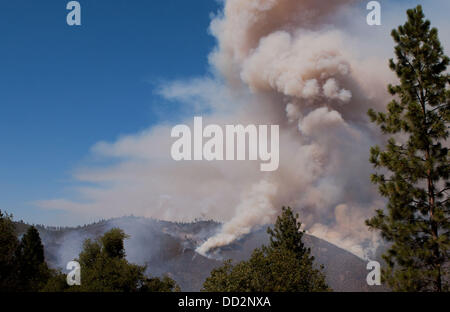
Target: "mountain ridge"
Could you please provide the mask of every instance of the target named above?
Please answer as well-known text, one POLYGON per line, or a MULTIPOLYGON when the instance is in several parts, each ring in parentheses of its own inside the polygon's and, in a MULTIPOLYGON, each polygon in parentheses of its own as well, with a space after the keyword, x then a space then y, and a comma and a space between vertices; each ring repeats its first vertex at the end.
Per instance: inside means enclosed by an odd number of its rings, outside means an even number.
MULTIPOLYGON (((160 276, 165 274, 176 280, 183 291, 199 291, 204 281, 208 276, 211 270, 221 265, 223 260, 230 259, 236 262, 248 259, 254 249, 269 242, 265 227, 256 230, 227 246, 214 250, 207 258, 194 251, 201 243, 216 233, 220 229, 221 223, 213 221, 196 221, 187 223, 163 221, 139 217, 130 216, 106 220, 77 227, 47 227, 39 225, 35 225, 40 233, 44 247, 46 259, 50 267, 64 270, 66 263, 78 257, 85 239, 95 239, 112 228, 118 227, 131 237, 125 241, 125 248, 129 262, 147 266, 147 273, 154 276, 160 276)), ((384 291, 383 287, 375 286, 369 287, 366 282, 367 271, 365 261, 351 253, 323 240, 305 233, 304 240, 306 246, 310 247, 317 264, 323 264, 328 283, 334 291, 384 291)), ((16 228, 19 235, 23 234, 29 225, 22 222, 16 222, 16 228)))

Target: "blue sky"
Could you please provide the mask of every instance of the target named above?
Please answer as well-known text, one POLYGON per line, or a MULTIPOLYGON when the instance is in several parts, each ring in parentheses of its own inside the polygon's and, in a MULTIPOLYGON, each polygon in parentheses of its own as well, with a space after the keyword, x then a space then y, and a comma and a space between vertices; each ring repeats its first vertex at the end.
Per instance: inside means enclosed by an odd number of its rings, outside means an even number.
POLYGON ((13 213, 16 219, 39 223, 51 223, 58 218, 58 212, 41 210, 35 207, 32 202, 41 199, 67 195, 72 183, 71 174, 74 169, 89 161, 89 150, 97 141, 112 141, 122 134, 134 133, 160 121, 177 118, 176 104, 167 102, 153 91, 161 80, 181 79, 204 74, 207 70, 207 57, 214 45, 214 40, 208 33, 210 14, 217 11, 218 5, 215 1, 207 0, 186 1, 182 0, 149 1, 143 0, 115 0, 80 1, 82 8, 82 27, 69 27, 66 23, 66 1, 56 0, 37 1, 31 0, 1 1, 0 13, 0 209, 13 213))

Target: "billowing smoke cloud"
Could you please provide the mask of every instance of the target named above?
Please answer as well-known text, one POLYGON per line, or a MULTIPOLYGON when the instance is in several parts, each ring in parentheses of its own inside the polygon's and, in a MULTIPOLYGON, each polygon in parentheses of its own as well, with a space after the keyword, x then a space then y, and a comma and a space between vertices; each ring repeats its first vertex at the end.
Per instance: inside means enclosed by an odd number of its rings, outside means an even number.
POLYGON ((339 18, 339 11, 355 1, 320 2, 316 1, 241 1, 228 0, 225 6, 224 15, 213 22, 212 31, 219 41, 219 48, 211 57, 212 62, 227 78, 230 85, 243 84, 255 95, 265 98, 276 108, 273 121, 277 120, 282 123, 286 135, 282 138, 281 149, 285 157, 278 172, 254 185, 261 191, 246 194, 233 218, 223 226, 222 231, 198 248, 199 252, 204 253, 213 248, 226 245, 242 235, 249 232, 252 227, 265 224, 273 220, 282 202, 293 206, 300 211, 307 230, 314 234, 344 247, 361 256, 365 254, 361 243, 372 246, 377 241, 365 228, 363 221, 367 214, 375 205, 377 198, 368 184, 368 147, 373 141, 371 132, 367 127, 366 110, 371 106, 375 106, 375 99, 370 97, 360 82, 362 78, 353 68, 360 66, 346 45, 345 33, 329 26, 339 18), (286 113, 284 121, 277 119, 279 111, 286 113))
MULTIPOLYGON (((114 217, 131 214, 168 220, 192 220, 199 217, 216 219, 224 222, 222 229, 196 249, 204 254, 215 248, 227 245, 258 226, 273 223, 282 206, 290 205, 299 213, 305 229, 312 234, 336 244, 362 257, 377 244, 377 238, 367 230, 363 220, 383 205, 370 181, 369 147, 377 141, 376 130, 367 122, 366 113, 369 107, 381 109, 389 101, 384 86, 393 78, 387 67, 387 60, 366 46, 367 37, 358 33, 364 44, 356 39, 345 19, 357 13, 365 24, 365 12, 355 8, 356 0, 321 1, 315 0, 225 0, 223 11, 211 22, 211 32, 217 39, 217 48, 209 55, 213 76, 170 83, 161 87, 160 94, 169 99, 188 105, 198 114, 206 110, 210 112, 203 119, 204 124, 280 124, 280 167, 276 172, 260 173, 258 162, 238 161, 206 162, 175 162, 170 157, 170 148, 173 141, 170 136, 171 125, 162 124, 136 135, 124 136, 114 143, 100 142, 92 150, 97 156, 118 158, 120 163, 102 168, 87 168, 75 174, 78 180, 89 185, 78 189, 80 196, 79 202, 59 199, 38 202, 41 207, 68 210, 93 217, 114 217)), ((191 115, 183 123, 192 124, 191 115)))

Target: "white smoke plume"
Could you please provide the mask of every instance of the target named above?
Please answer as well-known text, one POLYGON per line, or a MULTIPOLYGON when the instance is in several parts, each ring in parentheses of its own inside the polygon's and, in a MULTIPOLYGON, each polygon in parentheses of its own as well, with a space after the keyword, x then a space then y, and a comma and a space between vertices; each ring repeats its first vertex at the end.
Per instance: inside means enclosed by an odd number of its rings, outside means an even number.
POLYGON ((281 140, 281 150, 285 157, 278 172, 266 178, 272 185, 257 194, 255 203, 255 194, 247 194, 233 218, 223 226, 222 231, 198 248, 199 253, 228 244, 249 231, 253 227, 273 221, 282 202, 291 205, 301 212, 307 231, 337 244, 359 255, 364 257, 363 242, 373 247, 377 240, 366 230, 363 220, 375 205, 377 198, 368 184, 368 147, 373 141, 365 113, 370 106, 375 106, 375 99, 365 92, 359 75, 352 69, 361 66, 346 45, 345 34, 331 26, 339 15, 339 10, 356 1, 248 1, 230 0, 225 3, 224 15, 213 22, 212 30, 219 42, 219 48, 211 57, 212 62, 228 80, 230 85, 243 84, 253 93, 265 98, 281 112, 287 113, 282 123, 287 134, 281 140))
MULTIPOLYGON (((200 217, 211 218, 224 222, 222 230, 199 246, 198 252, 205 254, 216 248, 227 245, 259 226, 273 223, 282 206, 290 206, 298 212, 304 227, 309 233, 325 239, 362 257, 377 244, 377 239, 364 224, 364 219, 372 215, 374 209, 384 206, 370 180, 369 147, 377 142, 377 132, 365 116, 368 108, 382 109, 389 99, 385 89, 393 77, 388 68, 386 55, 392 54, 392 47, 375 42, 371 49, 367 47, 364 30, 369 28, 365 23, 365 11, 355 8, 355 0, 225 0, 222 12, 212 19, 210 30, 217 40, 217 47, 209 56, 213 76, 167 84, 159 92, 165 97, 188 105, 197 113, 207 108, 210 113, 202 119, 205 124, 280 124, 280 168, 275 172, 261 173, 257 162, 240 161, 206 162, 175 162, 170 157, 172 124, 162 124, 136 135, 125 136, 113 143, 100 142, 92 149, 95 156, 119 158, 119 163, 101 168, 87 168, 78 172, 75 178, 88 185, 78 189, 79 200, 56 199, 38 202, 39 206, 49 209, 64 209, 93 217, 118 217, 131 214, 173 221, 190 220, 200 217), (358 31, 351 33, 356 24, 347 20, 356 13, 360 22, 358 31), (383 50, 373 52, 374 45, 383 50)), ((193 124, 191 116, 181 123, 193 124)), ((386 29, 383 33, 385 41, 390 31, 386 29)))
POLYGON ((257 184, 253 185, 248 194, 247 192, 239 205, 238 205, 236 214, 229 222, 225 223, 221 230, 220 234, 209 239, 196 250, 201 254, 204 254, 214 247, 227 245, 233 242, 236 238, 244 235, 250 233, 254 226, 259 224, 261 225, 268 224, 274 219, 277 211, 273 205, 273 198, 277 192, 277 185, 276 185, 263 180, 257 184))

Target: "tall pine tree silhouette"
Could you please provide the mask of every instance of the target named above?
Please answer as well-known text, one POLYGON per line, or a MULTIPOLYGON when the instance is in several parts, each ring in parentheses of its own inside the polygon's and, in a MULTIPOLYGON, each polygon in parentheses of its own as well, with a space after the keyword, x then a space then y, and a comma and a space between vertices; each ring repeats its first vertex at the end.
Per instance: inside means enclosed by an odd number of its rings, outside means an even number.
POLYGON ((44 255, 44 248, 38 230, 32 225, 23 236, 20 243, 17 253, 19 272, 19 280, 21 285, 20 287, 22 291, 38 291, 46 283, 49 276, 49 272, 44 255))
POLYGON ((405 291, 440 291, 448 289, 448 266, 450 239, 449 234, 449 210, 448 193, 450 189, 449 174, 450 167, 448 145, 450 112, 449 111, 450 93, 449 88, 450 76, 445 72, 450 60, 444 53, 438 37, 438 29, 430 27, 430 22, 424 19, 424 15, 421 5, 407 11, 408 21, 391 32, 396 45, 395 50, 396 60, 390 60, 390 68, 398 75, 399 85, 389 85, 388 90, 394 98, 387 108, 387 113, 369 111, 370 118, 379 125, 383 133, 391 136, 383 150, 378 146, 371 147, 371 161, 378 172, 372 176, 372 181, 379 186, 379 193, 388 199, 387 210, 377 210, 376 216, 365 222, 372 229, 380 230, 382 237, 390 243, 388 251, 383 257, 388 265, 383 271, 383 277, 394 290, 405 291))

